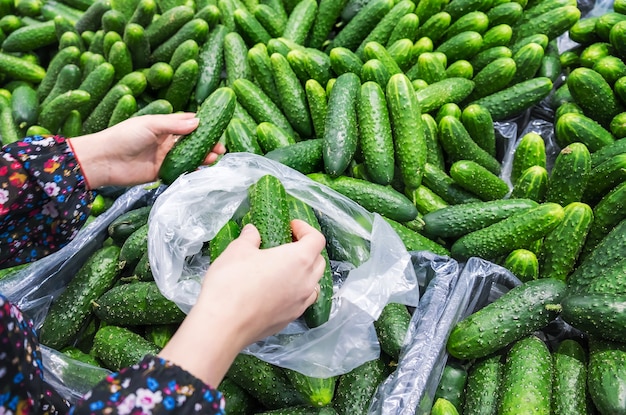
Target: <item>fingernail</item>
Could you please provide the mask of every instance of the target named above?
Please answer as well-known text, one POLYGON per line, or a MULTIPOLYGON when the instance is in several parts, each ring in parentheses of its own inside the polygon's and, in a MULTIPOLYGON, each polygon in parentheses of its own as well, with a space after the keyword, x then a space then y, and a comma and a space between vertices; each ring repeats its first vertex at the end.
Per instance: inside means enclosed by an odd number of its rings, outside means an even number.
POLYGON ((248 233, 252 231, 253 229, 253 225, 249 224, 246 224, 242 229, 240 233, 248 233))
POLYGON ((187 120, 187 123, 190 125, 197 125, 199 122, 200 121, 199 118, 195 117, 187 120))

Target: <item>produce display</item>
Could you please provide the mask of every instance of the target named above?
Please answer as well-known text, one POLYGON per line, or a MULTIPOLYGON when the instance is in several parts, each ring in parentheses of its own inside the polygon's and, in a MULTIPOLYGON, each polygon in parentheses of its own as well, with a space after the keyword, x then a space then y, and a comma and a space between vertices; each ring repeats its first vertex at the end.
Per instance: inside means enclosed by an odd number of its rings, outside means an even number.
MULTIPOLYGON (((587 16, 573 0, 0 0, 0 139, 4 145, 34 134, 62 134, 69 137, 94 132, 138 115, 196 111, 200 120, 197 130, 177 141, 158 174, 165 186, 199 167, 208 150, 221 141, 229 153, 248 152, 282 163, 385 218, 409 251, 428 251, 463 263, 474 256, 504 267, 522 282, 454 325, 448 337, 439 387, 420 413, 447 414, 626 414, 626 75, 626 0, 615 0, 609 9, 587 16), (516 125, 520 131, 506 151, 497 123, 516 125), (524 130, 537 107, 550 124, 550 129, 524 130), (565 338, 552 339, 547 326, 556 321, 568 328, 565 338), (566 37, 574 45, 562 50, 560 40, 566 37)), ((41 343, 88 364, 116 370, 162 348, 185 314, 161 294, 151 274, 148 250, 149 205, 130 209, 108 225, 106 242, 93 253, 50 307, 40 331, 41 343)), ((345 374, 327 379, 313 378, 240 353, 219 389, 226 395, 228 414, 367 414, 376 389, 398 366, 413 310, 403 304, 389 303, 375 324, 382 356, 345 374)), ((214 260, 248 220, 259 228, 264 248, 291 241, 287 221, 298 217, 319 228, 318 216, 307 204, 287 194, 277 178, 267 174, 249 189, 249 213, 227 223, 202 251, 214 260)), ((332 306, 333 280, 330 263, 338 259, 329 237, 320 300, 302 316, 309 328, 325 324, 332 306)), ((100 196, 98 214, 113 202, 100 196)))

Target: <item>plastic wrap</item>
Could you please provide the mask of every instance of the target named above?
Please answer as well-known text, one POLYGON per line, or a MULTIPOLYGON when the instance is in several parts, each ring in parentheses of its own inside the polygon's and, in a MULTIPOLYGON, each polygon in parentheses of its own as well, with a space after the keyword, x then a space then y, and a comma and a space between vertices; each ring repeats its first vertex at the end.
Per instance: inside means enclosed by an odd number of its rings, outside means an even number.
POLYGON ((373 397, 368 413, 372 415, 393 414, 400 415, 429 414, 433 403, 433 398, 447 360, 446 344, 449 333, 453 326, 464 317, 481 308, 521 282, 507 270, 502 267, 478 258, 470 258, 464 265, 446 257, 438 257, 426 252, 413 253, 413 261, 418 277, 425 272, 427 287, 412 317, 407 335, 401 351, 397 368, 386 380, 381 383, 373 397))
MULTIPOLYGON (((151 211, 148 244, 150 263, 155 280, 164 296, 177 303, 183 311, 188 312, 195 302, 200 291, 202 279, 209 266, 209 257, 202 254, 202 248, 230 218, 236 218, 247 210, 247 189, 263 175, 272 174, 281 181, 287 193, 309 204, 319 218, 326 235, 348 266, 348 276, 334 296, 329 321, 318 327, 309 330, 301 321, 294 321, 282 332, 247 347, 244 351, 272 364, 298 371, 309 376, 328 377, 343 374, 379 356, 380 348, 373 324, 386 304, 393 301, 415 307, 419 300, 419 289, 409 254, 395 232, 378 214, 372 214, 350 199, 290 168, 267 158, 247 153, 229 153, 216 164, 182 176, 169 186, 156 201, 151 211)), ((328 252, 331 259, 337 260, 335 253, 328 252)))

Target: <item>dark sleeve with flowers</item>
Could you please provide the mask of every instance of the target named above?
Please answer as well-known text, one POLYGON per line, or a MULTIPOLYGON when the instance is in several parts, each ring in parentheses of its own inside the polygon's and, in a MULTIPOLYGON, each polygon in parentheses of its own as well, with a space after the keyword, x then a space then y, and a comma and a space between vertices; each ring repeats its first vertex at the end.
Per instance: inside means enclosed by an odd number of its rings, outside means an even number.
POLYGON ((201 381, 183 369, 161 358, 147 355, 142 361, 137 364, 110 375, 85 395, 81 401, 71 408, 70 413, 74 414, 105 415, 118 414, 123 415, 148 414, 152 415, 198 413, 210 415, 217 414, 225 414, 225 404, 223 396, 219 391, 210 388, 201 381))
POLYGON ((0 165, 0 269, 36 260, 56 251, 66 245, 76 234, 87 218, 95 195, 86 189, 86 184, 78 163, 65 138, 58 136, 32 136, 3 147, 0 165))

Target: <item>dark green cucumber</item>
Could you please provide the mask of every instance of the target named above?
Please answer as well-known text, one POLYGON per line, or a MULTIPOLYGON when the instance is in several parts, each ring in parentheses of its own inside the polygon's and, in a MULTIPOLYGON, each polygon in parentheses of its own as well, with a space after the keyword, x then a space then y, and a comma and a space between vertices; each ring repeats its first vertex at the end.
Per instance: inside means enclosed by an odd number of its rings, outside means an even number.
POLYGON ((579 202, 572 202, 564 207, 564 217, 560 224, 546 235, 542 244, 540 258, 540 266, 542 278, 550 278, 559 279, 565 281, 576 265, 579 256, 593 220, 593 213, 592 209, 589 205, 579 202))
POLYGON ((224 378, 220 383, 217 388, 224 396, 226 403, 225 409, 228 414, 237 415, 244 415, 250 413, 255 413, 260 409, 260 404, 247 392, 241 387, 229 378, 224 378))
MULTIPOLYGON (((327 251, 324 247, 321 253, 326 263, 326 267, 323 275, 319 282, 320 288, 316 302, 305 310, 304 315, 305 321, 310 328, 317 327, 327 322, 329 318, 332 305, 333 283, 332 272, 327 251)), ((322 230, 312 208, 304 202, 294 197, 288 197, 289 214, 291 219, 299 219, 304 221, 321 232, 322 230)), ((334 379, 332 383, 334 386, 334 379)))
POLYGON ((254 154, 264 154, 257 140, 256 131, 252 131, 245 122, 234 116, 225 131, 226 138, 226 142, 225 144, 228 152, 248 152, 254 154))
POLYGON ((468 79, 457 77, 452 78, 448 78, 432 83, 424 89, 418 90, 416 94, 422 113, 430 113, 438 109, 446 103, 460 103, 471 94, 474 88, 474 82, 468 79))
POLYGON ((513 183, 513 187, 509 196, 512 198, 527 198, 541 203, 541 202, 545 201, 545 195, 547 191, 549 180, 549 175, 545 167, 537 165, 530 167, 523 171, 516 181, 513 183))
POLYGON ((317 1, 311 0, 299 1, 292 11, 288 16, 282 36, 299 44, 304 44, 311 29, 315 22, 318 9, 318 5, 317 1))
POLYGON ((127 267, 131 268, 134 267, 141 257, 147 250, 148 232, 148 224, 146 223, 138 228, 127 237, 121 247, 119 258, 122 268, 127 267))
POLYGON ((473 140, 460 119, 450 116, 446 116, 441 119, 438 126, 440 142, 445 153, 452 162, 463 160, 470 160, 475 162, 482 166, 492 173, 496 175, 500 173, 501 163, 494 157, 484 150, 473 140))
POLYGON ((296 142, 295 138, 278 126, 270 122, 260 122, 256 128, 256 134, 258 142, 262 151, 266 153, 277 149, 295 144, 296 142))
POLYGON ((191 133, 178 141, 166 156, 159 170, 159 176, 165 183, 170 184, 180 175, 194 170, 201 165, 206 156, 224 132, 234 113, 236 96, 232 89, 225 86, 214 91, 202 104, 197 112, 197 116, 200 120, 199 126, 191 133))
POLYGON ((225 64, 223 55, 224 45, 224 39, 229 30, 223 25, 219 25, 211 29, 207 38, 200 48, 198 56, 198 62, 200 71, 196 85, 195 94, 195 99, 196 103, 200 104, 219 87, 222 73, 225 64))
POLYGON ((170 103, 172 108, 172 112, 183 111, 190 101, 190 98, 195 88, 199 73, 200 70, 196 59, 188 59, 187 61, 183 62, 178 66, 173 74, 171 82, 167 87, 164 94, 164 99, 170 103))
POLYGON ((366 61, 363 65, 361 69, 361 78, 362 82, 372 81, 377 83, 382 86, 386 86, 391 76, 388 71, 386 67, 380 60, 376 59, 371 59, 366 61))
POLYGON ((602 148, 591 154, 591 167, 594 168, 611 157, 619 154, 626 153, 626 139, 622 139, 614 140, 614 142, 602 148))
POLYGON ((18 128, 25 129, 32 125, 36 124, 39 112, 37 95, 36 90, 34 87, 28 84, 23 84, 14 89, 11 94, 11 111, 13 120, 18 128))
POLYGON ((546 344, 541 339, 534 335, 530 335, 515 342, 507 354, 503 375, 502 391, 497 414, 508 415, 519 414, 520 408, 524 407, 527 414, 547 415, 551 414, 552 379, 553 367, 551 354, 546 344))
POLYGON ((391 302, 384 307, 378 319, 373 322, 382 351, 396 361, 398 361, 403 344, 409 328, 411 316, 405 304, 391 302))
MULTIPOLYGON (((441 170, 445 170, 445 160, 442 147, 438 138, 438 124, 432 115, 426 113, 421 115, 423 127, 424 127, 424 136, 426 141, 428 153, 427 156, 427 163, 441 170)), ((425 168, 423 180, 426 180, 427 170, 426 165, 425 168)))
POLYGON ((564 296, 567 288, 564 282, 552 279, 540 279, 527 282, 510 290, 494 301, 460 321, 453 327, 447 342, 447 350, 452 356, 463 359, 482 358, 514 342, 519 340, 544 327, 558 315, 558 311, 553 310, 545 306, 559 303, 564 296))
POLYGON ((237 222, 231 219, 225 223, 211 240, 209 244, 209 251, 210 261, 212 262, 226 249, 229 244, 239 236, 241 229, 237 222))
POLYGON ((255 81, 263 91, 271 100, 271 101, 276 103, 280 102, 277 91, 271 62, 266 45, 259 43, 248 50, 248 59, 252 75, 255 81))
POLYGON ((571 71, 567 78, 567 84, 570 92, 575 101, 591 119, 596 121, 605 128, 609 128, 612 118, 624 109, 617 99, 611 87, 601 74, 589 68, 580 67, 571 71))
POLYGON ((412 189, 405 189, 405 193, 416 207, 420 214, 426 214, 443 208, 448 206, 448 203, 441 197, 424 185, 420 185, 418 188, 412 189))
POLYGON ((322 138, 324 135, 325 123, 328 107, 328 103, 325 89, 319 82, 313 79, 310 79, 305 82, 305 91, 309 112, 311 115, 312 123, 316 138, 322 138))
POLYGON ((414 13, 408 13, 402 16, 395 27, 392 31, 387 41, 386 46, 389 47, 399 40, 406 39, 412 42, 416 41, 418 39, 419 29, 419 17, 414 13))
POLYGON ((427 157, 427 146, 421 116, 421 109, 419 100, 408 77, 402 73, 391 76, 386 88, 386 97, 391 121, 396 159, 404 185, 409 188, 418 188, 421 184, 427 157))
POLYGON ((131 366, 142 360, 145 356, 150 355, 154 356, 160 351, 159 347, 127 328, 113 325, 105 325, 100 327, 96 333, 92 350, 93 354, 101 361, 105 367, 113 371, 118 371, 123 368, 131 366))
POLYGON ((419 37, 428 37, 434 43, 439 44, 446 31, 449 27, 451 25, 452 19, 451 15, 444 10, 442 10, 432 15, 420 25, 419 32, 419 37))
POLYGON ((621 392, 626 386, 626 349, 622 342, 609 342, 594 338, 591 338, 589 348, 589 359, 587 377, 587 381, 588 389, 594 405, 600 413, 609 414, 619 414, 626 412, 626 399, 621 392))
POLYGON ((451 63, 461 59, 466 60, 470 59, 481 50, 483 38, 481 34, 472 30, 467 30, 456 35, 438 45, 435 49, 436 52, 441 52, 445 54, 449 63, 451 63))
POLYGON ((538 279, 539 273, 539 268, 538 259, 535 253, 527 249, 520 248, 513 251, 507 256, 502 266, 510 271, 523 282, 525 282, 538 279))
POLYGON ((585 144, 575 142, 562 149, 557 156, 550 174, 545 201, 558 203, 564 206, 572 202, 581 201, 588 182, 591 169, 590 153, 585 144))
POLYGON ((417 209, 406 196, 392 188, 363 180, 345 176, 341 176, 334 178, 327 174, 317 173, 307 175, 312 179, 327 186, 353 200, 371 212, 374 212, 391 219, 400 222, 409 221, 413 219, 417 216, 417 209))
POLYGON ((542 136, 535 132, 529 132, 520 138, 515 147, 510 176, 511 182, 515 183, 523 171, 532 166, 537 166, 546 167, 546 147, 545 142, 542 136))
POLYGON ((475 195, 468 192, 458 185, 445 171, 445 170, 429 162, 426 162, 423 179, 423 184, 434 192, 451 205, 473 202, 480 202, 480 199, 475 195))
POLYGON ((56 33, 54 20, 43 22, 39 22, 23 26, 12 32, 6 37, 2 43, 2 50, 7 53, 22 53, 44 48, 58 42, 58 38, 56 33))
POLYGON ((618 185, 626 180, 626 154, 620 154, 610 158, 590 171, 589 175, 589 179, 583 195, 583 200, 594 205, 610 191, 618 185))
POLYGON ((477 256, 488 260, 492 260, 499 256, 508 254, 515 249, 527 247, 531 243, 543 237, 555 228, 562 220, 564 215, 563 208, 555 203, 544 203, 533 208, 519 212, 507 218, 488 226, 460 237, 451 247, 451 253, 454 258, 461 260, 465 260, 473 256, 477 256))
POLYGON ((343 173, 352 159, 356 151, 358 134, 357 113, 356 105, 360 86, 360 79, 354 73, 347 73, 339 75, 331 91, 328 95, 328 110, 325 124, 323 140, 323 156, 325 172, 336 177, 343 173))
POLYGON ((83 123, 83 129, 85 133, 93 133, 101 130, 107 127, 112 113, 119 100, 124 96, 132 93, 131 88, 124 84, 120 84, 118 83, 109 89, 105 96, 98 102, 93 110, 86 118, 83 123))
POLYGON ((389 184, 393 178, 394 172, 394 145, 386 98, 383 90, 376 82, 365 82, 361 87, 357 103, 357 109, 360 146, 364 159, 364 163, 369 175, 374 182, 383 185, 389 184))
POLYGON ((285 189, 279 179, 274 176, 267 174, 258 179, 248 190, 248 194, 250 206, 250 220, 257 228, 261 237, 261 249, 265 249, 274 247, 291 242, 292 238, 289 215, 289 208, 285 189))
POLYGON ((433 398, 436 403, 438 399, 443 398, 453 406, 457 411, 461 411, 464 405, 464 390, 466 385, 468 374, 467 369, 459 363, 455 361, 448 361, 444 367, 443 371, 433 398))
POLYGON ((136 230, 147 223, 151 207, 152 206, 144 206, 138 208, 132 209, 120 215, 111 222, 107 228, 108 235, 119 245, 121 246, 126 239, 136 230))
POLYGON ((604 128, 600 123, 586 115, 572 112, 564 114, 557 119, 555 126, 555 138, 558 145, 563 148, 573 143, 578 142, 585 144, 591 153, 611 144, 615 141, 615 138, 608 129, 604 128))
POLYGON ((360 77, 361 75, 361 69, 363 65, 362 59, 348 48, 340 47, 334 47, 329 52, 331 67, 336 74, 340 75, 347 72, 352 72, 356 74, 360 77))
POLYGON ((522 112, 546 98, 552 89, 552 81, 546 77, 537 77, 514 85, 476 100, 470 103, 482 105, 487 108, 490 112, 494 121, 499 121, 511 118, 522 113, 522 112))
POLYGON ((229 368, 225 377, 232 380, 261 403, 265 408, 274 409, 304 404, 304 400, 288 379, 281 368, 266 362, 254 356, 240 353, 229 368))
POLYGON ((486 63, 482 69, 478 70, 472 79, 475 85, 472 93, 467 99, 475 101, 480 99, 502 91, 510 84, 517 71, 517 66, 514 60, 510 57, 503 56, 486 63))
POLYGON ((361 365, 345 374, 341 375, 337 383, 337 388, 332 405, 339 415, 359 414, 366 413, 376 389, 384 379, 386 372, 386 363, 380 358, 376 358, 361 365))
POLYGON ((566 414, 580 414, 589 413, 589 403, 587 387, 587 359, 586 352, 582 345, 576 340, 572 339, 566 339, 561 342, 556 350, 552 354, 554 369, 553 389, 552 400, 552 409, 553 413, 566 414))
POLYGON ((298 171, 303 174, 308 174, 323 171, 323 155, 322 151, 323 143, 323 139, 309 139, 277 148, 265 153, 265 157, 279 162, 298 171))
POLYGON ((185 318, 185 313, 172 301, 164 297, 154 281, 136 282, 118 285, 108 290, 92 303, 94 313, 100 320, 112 325, 127 326, 179 323, 185 318))
POLYGON ((449 238, 457 238, 468 233, 481 229, 507 218, 516 213, 522 212, 538 206, 536 202, 529 199, 501 199, 503 200, 481 201, 451 205, 443 209, 424 215, 422 218, 424 222, 424 232, 434 237, 449 238))
POLYGON ((112 286, 121 274, 118 260, 120 251, 119 247, 112 245, 99 249, 90 256, 67 286, 60 296, 54 301, 50 308, 39 333, 40 342, 52 348, 59 349, 69 344, 78 333, 91 314, 91 302, 95 300, 112 286))
POLYGON ((449 174, 455 182, 468 191, 476 195, 483 200, 496 200, 501 199, 509 193, 509 186, 505 181, 481 165, 474 161, 470 160, 458 160, 451 165, 449 174))
POLYGON ((86 104, 90 99, 90 95, 88 92, 78 89, 73 89, 59 95, 42 108, 38 118, 38 124, 43 127, 54 133, 58 132, 69 112, 79 109, 81 106, 86 104))
POLYGON ((331 47, 346 47, 354 52, 376 26, 385 15, 392 10, 394 4, 394 0, 372 0, 352 19, 341 29, 333 39, 331 43, 331 47))
POLYGON ((602 339, 613 341, 622 341, 624 329, 626 328, 626 314, 622 312, 626 306, 626 295, 622 294, 594 293, 585 293, 572 294, 567 296, 561 300, 561 316, 564 321, 591 336, 602 339))
POLYGON ((385 218, 390 225, 402 241, 407 251, 429 251, 442 256, 449 256, 449 251, 443 246, 418 232, 412 230, 401 223, 385 218))
POLYGON ((461 122, 471 137, 481 148, 494 157, 496 156, 496 142, 495 131, 492 118, 490 112, 485 108, 479 105, 468 105, 463 108, 461 118, 461 122))
POLYGON ((519 49, 512 57, 516 64, 517 69, 513 77, 510 82, 511 85, 534 78, 536 75, 541 65, 545 52, 543 47, 536 43, 528 43, 519 49))
POLYGON ((465 389, 465 396, 463 408, 463 412, 468 414, 485 415, 490 415, 496 413, 502 379, 503 368, 504 366, 501 361, 502 356, 498 354, 475 360, 469 367, 465 389))
POLYGON ((308 47, 321 48, 331 32, 344 7, 348 2, 348 0, 320 0, 318 7, 318 11, 311 29, 308 41, 308 47))

